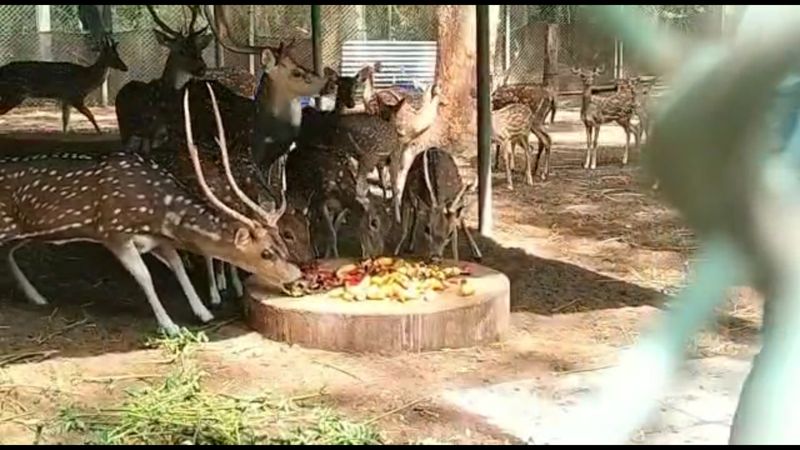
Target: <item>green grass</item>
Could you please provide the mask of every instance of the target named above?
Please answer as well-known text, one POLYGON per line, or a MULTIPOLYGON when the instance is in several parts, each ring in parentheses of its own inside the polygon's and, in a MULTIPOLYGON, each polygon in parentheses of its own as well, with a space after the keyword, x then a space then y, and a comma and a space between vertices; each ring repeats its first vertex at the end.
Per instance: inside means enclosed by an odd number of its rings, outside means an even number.
MULTIPOLYGON (((85 444, 316 444, 353 445, 382 443, 379 435, 371 426, 345 421, 330 409, 320 405, 306 405, 308 399, 322 394, 287 399, 271 396, 244 398, 208 392, 202 388, 202 373, 190 362, 185 361, 162 382, 129 392, 127 399, 116 408, 90 409, 72 406, 61 410, 58 419, 59 431, 82 436, 85 444)), ((190 339, 180 341, 190 343, 182 349, 189 348, 194 341, 190 339)), ((182 346, 169 344, 172 349, 182 346)))

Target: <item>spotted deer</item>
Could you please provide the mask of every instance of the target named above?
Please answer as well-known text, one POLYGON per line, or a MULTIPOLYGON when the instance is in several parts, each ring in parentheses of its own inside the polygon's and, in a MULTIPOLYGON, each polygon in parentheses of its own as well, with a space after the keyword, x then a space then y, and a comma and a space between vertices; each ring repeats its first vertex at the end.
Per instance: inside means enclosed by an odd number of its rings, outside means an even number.
MULTIPOLYGON (((228 149, 225 129, 214 88, 215 83, 205 82, 204 90, 211 102, 216 131, 213 145, 207 142, 191 144, 199 148, 198 155, 206 178, 214 193, 238 209, 246 209, 249 205, 244 201, 238 199, 225 175, 228 166, 236 179, 240 180, 243 192, 249 198, 254 198, 261 210, 271 208, 277 198, 286 198, 284 193, 277 195, 266 188, 261 181, 261 175, 249 155, 243 152, 231 153, 228 149)), ((265 222, 263 226, 277 226, 283 239, 286 244, 290 261, 299 264, 306 263, 313 258, 308 230, 307 208, 293 206, 287 209, 286 201, 281 202, 285 210, 276 224, 265 222)), ((152 152, 152 158, 172 173, 187 186, 194 187, 195 195, 201 195, 192 161, 182 152, 176 156, 172 147, 157 149, 152 152)), ((212 258, 207 257, 205 262, 208 274, 211 303, 216 305, 221 303, 220 291, 227 289, 226 263, 216 265, 212 258)), ((238 296, 242 296, 243 290, 237 271, 233 266, 227 265, 228 272, 232 286, 238 296)), ((192 82, 185 92, 191 92, 194 97, 197 93, 192 82)), ((259 214, 255 220, 263 219, 269 215, 259 214)), ((191 106, 185 111, 192 113, 191 106)))
POLYGON ((584 70, 572 67, 572 73, 580 77, 583 87, 581 113, 581 118, 586 130, 587 150, 584 168, 595 169, 596 167, 598 138, 601 125, 612 122, 616 122, 625 130, 626 136, 625 150, 622 161, 622 165, 626 165, 628 160, 631 134, 635 137, 637 149, 639 145, 639 133, 636 126, 631 122, 637 108, 634 94, 631 89, 626 88, 617 90, 614 94, 607 96, 597 96, 592 93, 595 77, 603 72, 604 68, 600 67, 592 70, 584 70))
POLYGON ((218 82, 239 96, 252 99, 255 95, 258 82, 256 76, 244 69, 236 67, 219 67, 217 68, 207 68, 203 75, 199 77, 201 80, 208 81, 213 80, 218 82))
POLYGON ((464 212, 472 202, 466 198, 474 192, 477 183, 464 184, 453 157, 447 152, 438 148, 431 148, 423 151, 416 157, 409 170, 408 183, 403 195, 402 210, 402 227, 401 238, 395 250, 395 255, 399 254, 406 239, 409 238, 407 250, 413 252, 421 210, 427 210, 423 231, 428 245, 428 256, 440 260, 448 243, 452 246, 454 260, 459 261, 458 248, 458 234, 459 228, 463 231, 469 243, 474 258, 480 260, 482 255, 474 239, 464 223, 464 212))
POLYGON ((190 7, 191 17, 187 31, 178 31, 168 26, 158 15, 151 5, 146 6, 158 28, 153 29, 157 42, 168 49, 168 55, 160 78, 147 82, 132 80, 125 84, 118 93, 115 102, 115 108, 121 140, 127 147, 130 139, 137 138, 139 143, 139 151, 147 155, 151 148, 160 144, 167 139, 165 117, 168 112, 162 110, 166 104, 179 104, 179 91, 190 79, 203 75, 208 68, 201 54, 211 42, 213 36, 207 33, 207 27, 193 30, 200 11, 197 7, 190 7))
POLYGON ((111 68, 127 73, 128 68, 118 54, 117 43, 106 33, 95 48, 100 52, 94 63, 88 66, 65 62, 25 61, 12 62, 0 67, 0 115, 5 114, 19 105, 28 98, 36 98, 51 99, 60 102, 62 111, 62 129, 66 134, 69 122, 71 107, 75 108, 91 122, 97 133, 101 131, 92 113, 85 104, 86 96, 101 86, 106 79, 111 68))
MULTIPOLYGON (((149 272, 140 255, 151 251, 174 271, 196 315, 204 321, 214 319, 192 288, 176 248, 220 259, 254 274, 257 279, 269 285, 282 286, 299 278, 301 274, 297 266, 287 261, 288 251, 275 226, 266 226, 226 204, 215 195, 206 183, 197 150, 191 138, 191 125, 187 113, 186 129, 189 151, 205 199, 197 198, 164 169, 132 152, 117 152, 103 155, 55 154, 0 158, 0 213, 3 225, 0 243, 15 242, 8 261, 12 270, 28 295, 36 291, 13 261, 13 252, 26 242, 33 239, 59 244, 81 240, 100 243, 108 248, 134 277, 143 289, 161 328, 172 335, 179 330, 159 301, 149 272)), ((269 212, 261 210, 241 193, 230 171, 225 170, 231 189, 259 217, 266 214, 266 222, 275 224, 282 211, 269 212)), ((184 99, 184 108, 188 108, 188 92, 184 99)), ((34 295, 30 299, 42 301, 43 297, 34 295)))
POLYGON ((502 152, 505 166, 507 185, 509 190, 513 190, 513 185, 511 173, 514 167, 514 150, 517 145, 523 148, 526 163, 525 174, 526 184, 533 185, 533 177, 538 169, 539 161, 543 151, 545 152, 544 167, 540 179, 545 180, 549 172, 550 149, 552 145, 552 141, 548 133, 535 124, 534 114, 526 104, 511 104, 493 112, 492 116, 493 142, 498 145, 495 167, 499 166, 500 152, 502 152), (539 139, 539 146, 534 167, 531 167, 529 142, 528 137, 532 131, 539 139))

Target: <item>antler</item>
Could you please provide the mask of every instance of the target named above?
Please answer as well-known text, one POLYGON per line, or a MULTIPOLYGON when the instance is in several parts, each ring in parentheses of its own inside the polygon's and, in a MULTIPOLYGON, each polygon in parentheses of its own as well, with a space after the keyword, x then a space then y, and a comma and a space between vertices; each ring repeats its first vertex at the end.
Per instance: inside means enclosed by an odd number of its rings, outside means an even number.
MULTIPOLYGON (((199 184, 204 194, 211 203, 221 211, 244 224, 254 232, 259 226, 252 220, 226 205, 217 197, 213 193, 209 187, 205 179, 200 162, 197 149, 193 140, 193 136, 191 124, 191 117, 189 107, 189 89, 186 89, 183 100, 185 127, 188 149, 199 184)), ((216 101, 214 103, 216 108, 216 101)))
POLYGON ((160 18, 155 11, 151 4, 146 6, 152 17, 154 21, 159 27, 162 31, 175 37, 180 36, 180 33, 176 31, 170 27, 162 20, 160 18))
POLYGON ((433 207, 437 206, 436 196, 433 190, 429 172, 428 161, 428 148, 423 153, 423 170, 425 182, 429 193, 431 198, 431 206, 433 207))
POLYGON ((230 37, 229 28, 222 5, 214 5, 213 14, 208 5, 204 5, 205 14, 210 28, 219 43, 231 52, 243 54, 262 54, 263 51, 268 49, 277 55, 281 55, 284 50, 283 44, 277 49, 273 47, 269 46, 260 47, 240 44, 235 43, 230 37))
MULTIPOLYGON (((218 133, 218 137, 215 139, 220 149, 222 156, 222 161, 228 182, 231 188, 240 200, 244 203, 270 225, 274 226, 283 213, 282 209, 276 214, 271 214, 262 208, 242 191, 236 182, 231 169, 229 159, 224 129, 216 98, 210 83, 206 83, 212 102, 212 106, 218 133)), ((285 204, 283 208, 285 211, 285 204)))

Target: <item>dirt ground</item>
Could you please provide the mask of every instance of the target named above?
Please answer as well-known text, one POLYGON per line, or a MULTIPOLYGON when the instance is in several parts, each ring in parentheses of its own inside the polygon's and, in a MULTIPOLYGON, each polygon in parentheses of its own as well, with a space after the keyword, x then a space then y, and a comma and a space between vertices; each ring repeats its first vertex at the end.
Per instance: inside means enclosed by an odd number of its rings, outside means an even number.
MULTIPOLYGON (((613 362, 620 348, 633 343, 667 296, 684 282, 695 239, 676 214, 651 191, 639 168, 639 151, 633 150, 628 167, 620 167, 624 135, 617 125, 602 128, 597 171, 582 170, 584 134, 576 109, 561 110, 550 129, 554 143, 551 178, 526 186, 520 173, 515 173, 515 191, 507 191, 503 173, 494 173, 495 236, 479 239, 486 265, 503 272, 511 279, 512 326, 504 342, 481 347, 388 357, 316 351, 265 340, 238 321, 224 322, 239 313, 237 301, 229 301, 217 315, 218 329, 207 330, 211 342, 203 345, 197 357, 209 375, 205 383, 224 392, 249 393, 269 389, 296 396, 325 387, 328 401, 354 421, 381 417, 374 423, 390 442, 513 443, 514 439, 436 400, 442 389, 535 378, 545 381, 564 372, 601 367, 613 362)), ((127 387, 143 383, 130 374, 153 378, 168 370, 160 351, 142 349, 142 337, 155 329, 155 319, 139 287, 107 251, 94 245, 72 244, 61 247, 32 244, 16 253, 23 269, 52 304, 43 308, 28 304, 6 269, 0 272, 0 362, 4 355, 23 355, 19 360, 0 363, 0 443, 31 443, 37 427, 66 404, 107 405, 120 398, 127 387), (114 382, 96 382, 102 377, 119 377, 114 382)), ((718 326, 694 340, 693 356, 748 355, 757 343, 761 300, 747 289, 734 290, 718 326)), ((0 118, 0 130, 7 134, 45 133, 60 139, 60 113, 54 107, 37 110, 22 107, 0 118)), ((154 260, 148 260, 162 301, 177 324, 198 326, 173 276, 154 260)), ((116 127, 113 108, 95 108, 95 114, 106 135, 97 137, 86 119, 73 112, 71 139, 111 139, 116 127)), ((1 151, 10 151, 8 141, 0 141, 1 151)), ((516 168, 525 167, 519 154, 516 168)), ((471 211, 472 227, 478 211, 471 211)))

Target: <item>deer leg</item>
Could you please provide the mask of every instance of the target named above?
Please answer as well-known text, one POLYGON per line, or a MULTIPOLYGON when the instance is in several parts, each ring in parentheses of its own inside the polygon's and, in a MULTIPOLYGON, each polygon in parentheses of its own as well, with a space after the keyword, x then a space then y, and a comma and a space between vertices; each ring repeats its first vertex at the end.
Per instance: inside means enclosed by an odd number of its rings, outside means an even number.
POLYGON ((511 171, 511 164, 509 160, 511 158, 513 158, 513 151, 514 145, 511 140, 507 140, 503 142, 503 153, 505 168, 506 175, 507 185, 508 190, 513 190, 513 183, 511 171))
POLYGON ((196 291, 189 278, 185 268, 179 255, 173 247, 166 245, 161 245, 151 251, 153 255, 172 270, 183 290, 195 315, 204 323, 208 322, 214 319, 213 314, 208 310, 200 299, 196 291))
POLYGON ((530 145, 528 139, 527 132, 526 135, 520 139, 520 143, 523 147, 524 154, 525 158, 525 165, 526 163, 525 172, 526 184, 530 186, 533 185, 533 176, 531 164, 530 145))
POLYGON ((98 134, 103 134, 99 127, 92 113, 89 108, 85 106, 82 98, 81 100, 77 100, 72 103, 72 107, 73 106, 80 112, 91 122, 98 134))
POLYGON ((388 199, 388 195, 386 187, 385 180, 384 166, 380 165, 376 168, 378 174, 379 181, 381 188, 384 201, 388 199))
POLYGON ((410 217, 411 222, 410 233, 407 249, 408 253, 413 253, 416 248, 416 238, 418 231, 418 227, 419 221, 417 216, 418 214, 419 208, 415 206, 409 209, 413 212, 410 217))
POLYGON ((551 103, 551 107, 550 122, 552 125, 555 121, 555 117, 557 108, 555 99, 551 103))
POLYGON ((457 228, 453 230, 453 234, 451 243, 454 261, 456 262, 456 265, 459 261, 458 240, 458 230, 457 228))
POLYGON ((511 171, 515 171, 516 170, 515 161, 515 150, 516 150, 512 139, 510 146, 509 158, 511 171))
POLYGON ((231 284, 238 298, 242 297, 244 293, 244 289, 242 281, 240 277, 238 268, 231 264, 226 264, 227 268, 228 267, 231 280, 231 284))
MULTIPOLYGON (((411 218, 410 209, 407 205, 402 210, 401 232, 401 236, 397 245, 394 252, 394 256, 399 255, 405 240, 408 236, 409 223, 408 223, 411 218)), ((414 239, 413 234, 411 237, 412 241, 414 239)))
POLYGON ((7 256, 8 264, 14 278, 18 285, 23 291, 26 297, 31 303, 42 306, 47 305, 48 301, 38 291, 27 278, 17 264, 14 257, 14 252, 25 244, 25 242, 21 242, 10 249, 7 256))
POLYGON ((20 105, 24 100, 24 96, 6 96, 5 93, 3 97, 0 101, 0 115, 3 115, 20 105))
POLYGON ((626 140, 625 149, 622 160, 622 166, 626 166, 628 161, 629 156, 630 138, 633 131, 630 124, 623 127, 625 131, 626 136, 626 140))
POLYGON ((594 127, 594 136, 592 148, 591 163, 591 168, 592 170, 596 169, 597 161, 598 140, 599 136, 600 127, 599 125, 594 127))
POLYGON ((225 267, 226 263, 222 261, 212 259, 216 275, 217 284, 220 291, 227 291, 227 279, 225 271, 225 267))
POLYGON ((328 241, 325 252, 325 257, 328 258, 333 257, 338 259, 338 238, 333 216, 327 205, 323 205, 322 209, 323 217, 327 226, 328 236, 328 241))
POLYGON ((209 289, 210 301, 212 305, 220 305, 222 301, 220 294, 220 290, 217 284, 216 275, 214 268, 214 261, 212 257, 205 256, 206 266, 209 285, 209 289))
POLYGON ((586 124, 586 135, 587 147, 585 161, 583 167, 587 169, 590 167, 590 162, 592 147, 592 126, 586 124))
POLYGON ((61 102, 62 116, 62 132, 67 134, 70 119, 71 111, 71 105, 66 102, 61 102))
POLYGON ((157 294, 154 287, 151 275, 139 252, 134 243, 130 240, 126 240, 121 242, 106 242, 105 245, 118 259, 136 280, 144 291, 158 322, 159 326, 167 333, 171 335, 175 335, 179 332, 179 328, 171 319, 158 298, 157 294))
POLYGON ((500 162, 500 157, 501 159, 500 152, 501 148, 499 144, 493 143, 493 146, 495 150, 495 156, 493 166, 493 171, 497 171, 499 170, 500 162))
POLYGON ((475 241, 473 237, 466 226, 464 219, 462 218, 460 221, 460 228, 464 233, 467 239, 471 249, 474 258, 478 261, 482 261, 482 254, 475 241))
POLYGON ((541 178, 544 182, 549 174, 549 163, 550 149, 552 142, 548 134, 542 129, 535 127, 530 130, 535 134, 539 143, 536 160, 533 171, 533 175, 535 175, 538 169, 539 161, 543 151, 545 151, 545 160, 541 178))

